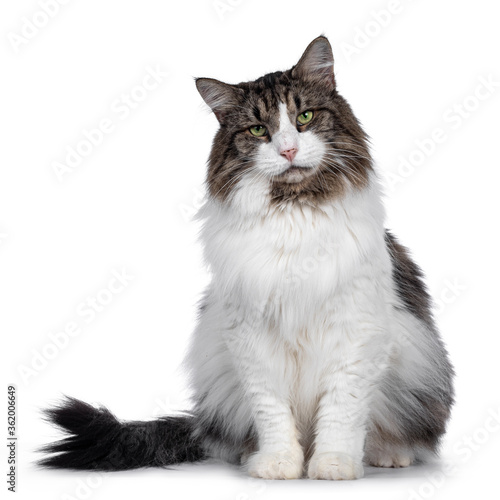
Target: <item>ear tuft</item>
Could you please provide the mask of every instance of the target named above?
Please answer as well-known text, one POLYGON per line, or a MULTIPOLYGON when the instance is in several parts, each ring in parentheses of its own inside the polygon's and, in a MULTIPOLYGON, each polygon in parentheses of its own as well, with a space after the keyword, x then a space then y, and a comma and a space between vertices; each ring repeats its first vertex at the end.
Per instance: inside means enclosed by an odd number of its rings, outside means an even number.
POLYGON ((309 44, 298 63, 292 70, 292 75, 297 77, 308 78, 318 78, 322 79, 329 84, 335 87, 335 81, 333 68, 334 62, 332 50, 331 46, 328 40, 325 36, 319 36, 309 44))
POLYGON ((223 124, 223 122, 228 110, 238 105, 237 95, 239 90, 238 88, 215 79, 207 78, 196 78, 196 85, 199 92, 205 103, 209 106, 216 116, 219 122, 223 124))

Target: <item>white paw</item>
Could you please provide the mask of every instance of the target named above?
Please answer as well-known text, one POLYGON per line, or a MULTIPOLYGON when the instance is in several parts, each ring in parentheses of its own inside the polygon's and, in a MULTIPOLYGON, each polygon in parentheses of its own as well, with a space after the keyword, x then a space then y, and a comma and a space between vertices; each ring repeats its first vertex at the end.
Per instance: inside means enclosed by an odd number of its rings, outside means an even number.
POLYGON ((314 454, 310 461, 308 469, 308 478, 313 479, 338 480, 348 480, 357 479, 363 477, 364 471, 362 463, 353 459, 350 455, 343 453, 338 453, 333 452, 327 453, 314 454))
POLYGON ((297 479, 302 477, 304 459, 302 449, 300 448, 291 451, 269 452, 257 452, 249 457, 246 464, 248 472, 251 476, 266 479, 297 479))
POLYGON ((411 465, 413 461, 412 457, 408 454, 402 453, 382 454, 383 453, 373 456, 369 457, 368 462, 371 465, 376 467, 395 468, 400 468, 407 467, 411 465))

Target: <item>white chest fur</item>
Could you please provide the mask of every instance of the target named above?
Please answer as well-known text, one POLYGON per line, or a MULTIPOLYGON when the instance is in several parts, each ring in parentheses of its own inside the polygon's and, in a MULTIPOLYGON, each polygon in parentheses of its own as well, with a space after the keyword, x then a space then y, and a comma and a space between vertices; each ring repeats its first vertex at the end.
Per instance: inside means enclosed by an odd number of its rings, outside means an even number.
MULTIPOLYGON (((287 330, 311 325, 311 314, 317 313, 339 290, 353 282, 368 263, 371 267, 389 266, 385 248, 383 223, 384 215, 376 183, 372 182, 364 192, 354 191, 343 199, 324 206, 321 210, 306 206, 289 206, 281 208, 270 208, 250 192, 247 185, 244 190, 245 199, 236 197, 231 206, 222 206, 212 201, 204 209, 205 226, 202 233, 206 259, 213 273, 214 289, 230 298, 231 302, 265 317, 265 312, 287 330)), ((262 192, 257 185, 257 192, 262 192)))

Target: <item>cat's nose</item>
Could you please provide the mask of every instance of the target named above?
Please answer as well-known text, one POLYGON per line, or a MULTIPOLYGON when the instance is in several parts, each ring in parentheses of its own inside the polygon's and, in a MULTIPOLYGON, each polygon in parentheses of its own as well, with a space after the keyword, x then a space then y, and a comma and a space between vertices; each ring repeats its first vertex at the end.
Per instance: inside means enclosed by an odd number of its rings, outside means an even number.
POLYGON ((298 151, 297 148, 289 148, 291 149, 282 150, 280 153, 280 155, 284 157, 290 162, 292 162, 296 155, 298 151))

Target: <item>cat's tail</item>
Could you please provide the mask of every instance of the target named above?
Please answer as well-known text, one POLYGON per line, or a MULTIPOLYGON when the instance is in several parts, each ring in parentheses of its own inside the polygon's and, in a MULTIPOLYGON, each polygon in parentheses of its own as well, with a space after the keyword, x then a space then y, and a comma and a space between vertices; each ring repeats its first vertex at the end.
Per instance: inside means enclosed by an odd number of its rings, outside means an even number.
POLYGON ((199 440, 193 437, 194 417, 190 415, 164 417, 153 421, 134 422, 120 422, 105 408, 97 408, 76 399, 67 397, 60 405, 44 411, 47 419, 65 432, 67 437, 57 442, 48 445, 40 450, 49 455, 38 462, 42 467, 82 470, 116 471, 147 467, 160 467, 185 462, 196 462, 206 458, 199 440))

